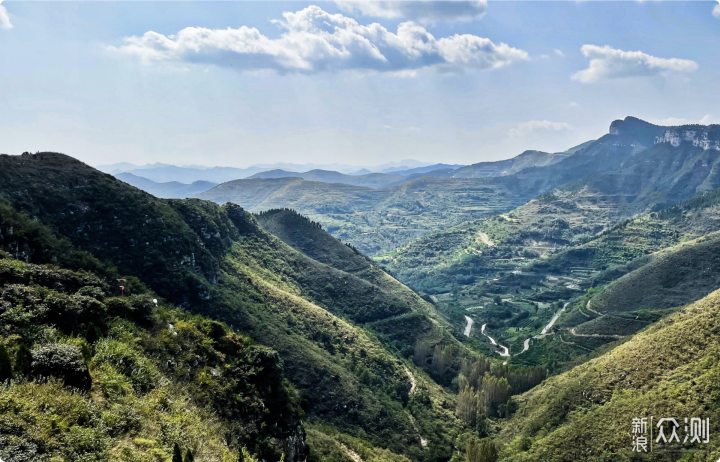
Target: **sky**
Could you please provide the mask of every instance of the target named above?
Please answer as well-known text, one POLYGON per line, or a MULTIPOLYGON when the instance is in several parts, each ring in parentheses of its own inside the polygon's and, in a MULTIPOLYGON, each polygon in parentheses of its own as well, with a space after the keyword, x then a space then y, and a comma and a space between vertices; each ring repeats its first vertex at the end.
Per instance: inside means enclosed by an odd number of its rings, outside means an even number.
POLYGON ((60 151, 92 165, 120 162, 218 165, 239 167, 276 162, 371 165, 411 158, 419 161, 466 164, 510 158, 528 149, 556 152, 604 135, 613 120, 631 115, 659 124, 720 123, 720 4, 716 1, 672 2, 524 2, 446 1, 402 2, 341 0, 333 2, 188 2, 50 2, 0 1, 0 153, 60 151))

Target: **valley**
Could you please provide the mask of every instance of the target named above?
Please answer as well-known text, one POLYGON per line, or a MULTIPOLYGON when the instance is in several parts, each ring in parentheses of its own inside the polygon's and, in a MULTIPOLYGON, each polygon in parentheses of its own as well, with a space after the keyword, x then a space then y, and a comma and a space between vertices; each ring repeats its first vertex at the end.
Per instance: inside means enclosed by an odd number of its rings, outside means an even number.
MULTIPOLYGON (((107 420, 118 406, 135 407, 150 400, 149 389, 204 405, 191 413, 231 433, 241 421, 244 428, 225 451, 233 457, 325 461, 349 460, 444 461, 461 457, 456 448, 478 438, 493 438, 503 460, 574 460, 575 452, 557 447, 558 435, 576 432, 584 425, 573 409, 586 409, 617 421, 616 399, 634 403, 650 398, 614 398, 609 384, 642 385, 645 394, 665 396, 646 382, 651 375, 673 384, 676 379, 642 364, 644 375, 609 378, 609 356, 628 362, 633 354, 647 355, 647 338, 658 338, 666 349, 671 336, 690 337, 714 351, 709 337, 720 279, 720 190, 713 166, 714 131, 704 128, 699 138, 671 135, 684 129, 658 127, 630 118, 612 123, 609 134, 536 166, 505 173, 473 178, 422 177, 395 185, 375 188, 290 177, 245 179, 222 183, 192 199, 161 199, 59 153, 0 156, 0 275, 3 279, 3 340, 14 356, 28 344, 35 350, 69 344, 83 354, 87 379, 96 389, 76 406, 99 406, 96 418, 107 420), (254 376, 219 370, 218 356, 262 354, 273 373, 269 397, 252 390, 254 376), (82 315, 75 326, 55 325, 44 308, 56 296, 64 300, 68 310, 101 309, 96 331, 82 315), (155 371, 144 382, 103 355, 98 339, 115 348, 131 348, 135 359, 155 371), (242 417, 225 414, 225 402, 238 386, 248 393, 242 417), (38 329, 14 315, 19 306, 32 307, 38 329), (266 417, 283 414, 277 430, 263 430, 266 417), (179 350, 168 340, 181 332, 186 346, 179 350), (285 406, 283 411, 252 413, 260 406, 285 406), (133 393, 111 384, 111 378, 133 386, 133 393), (696 332, 687 329, 693 322, 706 327, 696 332), (125 281, 119 299, 115 281, 125 281), (569 407, 558 410, 561 398, 569 407)), ((165 454, 180 439, 158 436, 158 407, 144 407, 147 423, 98 434, 104 453, 165 454), (154 438, 145 443, 135 437, 140 428, 154 438)), ((185 444, 200 454, 220 453, 213 439, 195 433, 185 444)), ((35 445, 48 454, 61 454, 45 439, 22 430, 19 449, 35 445)), ((60 393, 28 371, 26 384, 45 394, 60 393)), ((602 448, 586 444, 611 458, 625 450, 608 440, 602 448)), ((702 369, 709 359, 703 359, 674 367, 702 369)), ((13 388, 7 399, 18 400, 25 389, 13 388)))

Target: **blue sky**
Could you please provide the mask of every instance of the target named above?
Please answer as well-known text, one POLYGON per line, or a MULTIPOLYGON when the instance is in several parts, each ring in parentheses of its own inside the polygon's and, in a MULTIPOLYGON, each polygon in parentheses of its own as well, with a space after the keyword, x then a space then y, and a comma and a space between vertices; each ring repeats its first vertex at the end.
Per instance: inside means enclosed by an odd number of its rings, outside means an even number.
POLYGON ((2 1, 0 8, 0 153, 47 150, 64 152, 94 165, 116 162, 194 164, 240 166, 276 162, 372 165, 409 158, 430 162, 467 163, 508 158, 528 149, 559 151, 604 134, 612 120, 630 115, 662 123, 720 123, 720 5, 716 2, 473 2, 32 2, 2 1))

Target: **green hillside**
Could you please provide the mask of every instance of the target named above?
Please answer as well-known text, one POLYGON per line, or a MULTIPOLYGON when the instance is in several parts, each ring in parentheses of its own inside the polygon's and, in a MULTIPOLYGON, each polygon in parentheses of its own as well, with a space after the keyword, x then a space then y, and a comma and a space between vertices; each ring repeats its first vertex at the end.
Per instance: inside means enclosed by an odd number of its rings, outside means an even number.
POLYGON ((720 371, 718 367, 720 303, 720 292, 717 291, 640 333, 622 345, 565 373, 547 380, 540 386, 516 398, 518 409, 512 419, 504 425, 497 442, 502 445, 501 460, 514 461, 567 461, 586 460, 590 461, 641 460, 632 453, 632 418, 653 416, 655 422, 664 417, 674 417, 681 423, 685 417, 710 418, 710 444, 694 444, 684 448, 703 451, 692 453, 654 452, 642 456, 642 460, 694 460, 715 461, 720 455, 720 443, 716 435, 720 409, 715 398, 720 371))
MULTIPOLYGON (((224 206, 201 200, 159 200, 61 154, 43 153, 32 155, 0 157, 4 177, 0 185, 0 192, 15 207, 49 225, 54 231, 33 231, 45 240, 78 247, 98 258, 73 250, 70 260, 87 259, 93 264, 109 268, 109 275, 122 274, 131 293, 144 284, 161 298, 188 311, 220 321, 275 350, 282 360, 284 373, 298 390, 300 402, 309 422, 320 424, 327 437, 342 434, 417 460, 441 460, 451 456, 453 440, 467 425, 455 417, 454 381, 463 361, 478 357, 453 337, 453 329, 435 313, 432 306, 352 250, 302 218, 285 213, 304 222, 330 248, 355 255, 351 264, 347 259, 319 252, 320 247, 293 245, 318 259, 313 259, 264 230, 255 216, 232 204, 224 206)), ((28 259, 32 251, 51 262, 59 252, 44 250, 42 243, 27 242, 26 246, 15 245, 14 238, 2 242, 5 248, 26 251, 17 257, 28 259)), ((274 229, 289 242, 293 243, 278 225, 274 229)), ((22 216, 8 209, 8 221, 22 216)), ((118 288, 112 283, 106 290, 117 296, 118 288)), ((327 440, 314 432, 316 443, 327 440)), ((29 236, 14 229, 13 236, 29 236)))
POLYGON ((139 461, 170 460, 174 444, 193 452, 196 460, 220 461, 265 460, 303 460, 307 453, 299 395, 283 376, 282 362, 277 353, 218 322, 191 314, 160 301, 157 308, 152 300, 158 297, 135 279, 128 277, 126 298, 115 297, 118 274, 64 241, 57 240, 47 228, 4 205, 0 211, 4 248, 26 248, 24 260, 41 263, 54 253, 85 257, 70 259, 76 270, 15 260, 6 252, 0 250, 0 364, 6 351, 11 361, 0 365, 2 380, 12 379, 9 385, 0 385, 0 457, 9 461, 139 461), (100 269, 96 275, 81 268, 100 269))
POLYGON ((233 202, 252 212, 289 208, 319 223, 332 235, 351 244, 366 255, 389 250, 405 244, 417 238, 444 228, 492 214, 509 210, 531 198, 533 194, 514 180, 482 178, 474 179, 460 179, 424 177, 395 186, 377 189, 336 183, 326 183, 295 178, 237 180, 225 183, 199 195, 200 198, 220 203, 233 202))
POLYGON ((685 305, 701 298, 720 287, 720 268, 717 263, 720 258, 720 236, 716 233, 655 253, 643 261, 635 263, 639 267, 604 287, 590 299, 588 307, 602 314, 647 309, 665 309, 685 305))

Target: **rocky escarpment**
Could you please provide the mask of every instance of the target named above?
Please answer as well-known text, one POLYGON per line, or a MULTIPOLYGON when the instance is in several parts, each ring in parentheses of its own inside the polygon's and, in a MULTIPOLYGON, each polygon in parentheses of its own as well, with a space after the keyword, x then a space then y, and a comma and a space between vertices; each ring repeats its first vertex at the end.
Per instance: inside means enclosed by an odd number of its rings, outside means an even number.
POLYGON ((720 150, 720 125, 714 125, 706 126, 696 125, 698 126, 676 127, 665 130, 662 134, 656 137, 655 144, 668 143, 675 147, 679 147, 683 143, 692 143, 693 146, 699 147, 705 150, 720 150))

